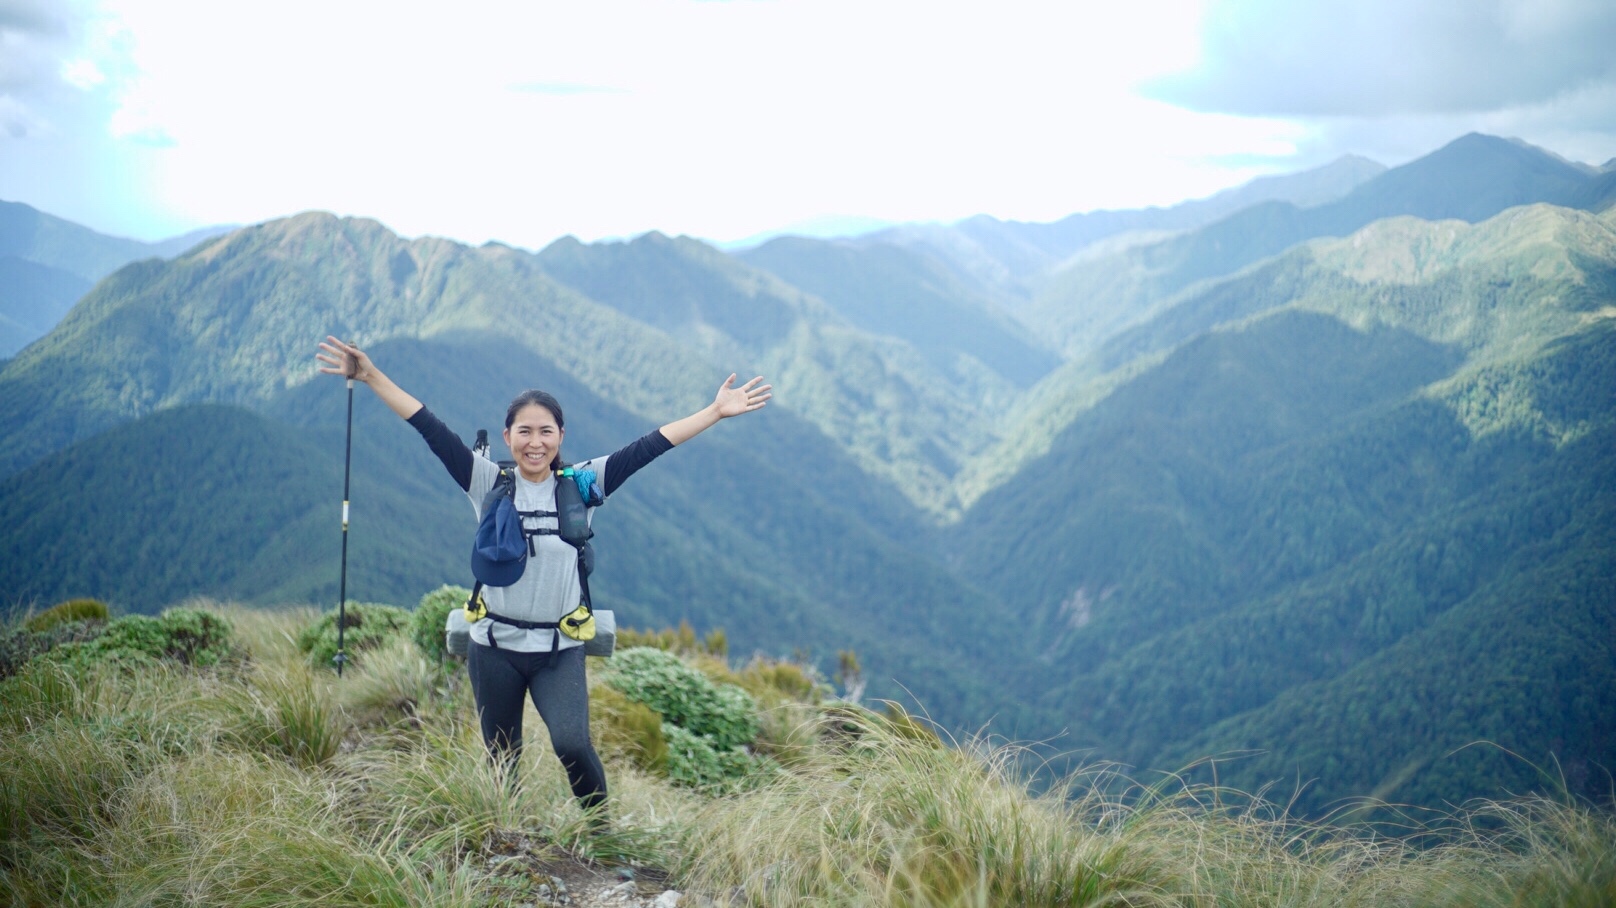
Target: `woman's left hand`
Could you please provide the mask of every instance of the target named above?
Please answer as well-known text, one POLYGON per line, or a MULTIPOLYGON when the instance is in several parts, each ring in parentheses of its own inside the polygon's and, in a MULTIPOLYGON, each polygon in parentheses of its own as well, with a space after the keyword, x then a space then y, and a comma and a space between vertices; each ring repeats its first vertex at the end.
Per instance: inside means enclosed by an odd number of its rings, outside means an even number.
POLYGON ((772 396, 772 385, 760 384, 763 380, 762 375, 754 378, 738 388, 733 386, 737 376, 733 373, 721 384, 714 401, 714 405, 720 418, 736 416, 762 408, 772 396))

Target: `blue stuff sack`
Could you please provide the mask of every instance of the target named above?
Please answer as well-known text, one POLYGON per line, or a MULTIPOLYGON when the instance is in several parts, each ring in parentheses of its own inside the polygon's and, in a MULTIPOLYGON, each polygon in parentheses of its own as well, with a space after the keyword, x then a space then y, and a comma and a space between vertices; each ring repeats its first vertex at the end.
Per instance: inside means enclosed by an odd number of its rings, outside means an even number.
POLYGON ((471 566, 474 577, 486 586, 505 587, 514 584, 524 573, 529 551, 520 516, 517 511, 514 499, 514 480, 510 471, 502 469, 499 478, 484 500, 481 516, 471 556, 471 566))

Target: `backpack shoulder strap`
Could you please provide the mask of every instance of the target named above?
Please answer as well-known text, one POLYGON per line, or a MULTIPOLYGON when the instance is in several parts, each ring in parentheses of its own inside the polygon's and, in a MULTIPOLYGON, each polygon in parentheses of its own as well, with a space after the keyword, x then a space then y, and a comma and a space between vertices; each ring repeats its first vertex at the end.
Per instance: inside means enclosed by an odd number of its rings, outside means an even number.
POLYGON ((571 466, 563 466, 555 471, 554 493, 559 536, 577 550, 576 566, 580 582, 581 603, 586 610, 592 614, 592 602, 589 589, 589 540, 594 534, 588 523, 587 506, 575 480, 575 472, 571 466))

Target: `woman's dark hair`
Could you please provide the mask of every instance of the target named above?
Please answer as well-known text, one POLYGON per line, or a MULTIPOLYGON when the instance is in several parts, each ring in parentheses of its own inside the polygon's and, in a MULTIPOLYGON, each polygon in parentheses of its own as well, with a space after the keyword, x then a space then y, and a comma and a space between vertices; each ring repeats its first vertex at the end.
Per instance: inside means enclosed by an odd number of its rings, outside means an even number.
POLYGON ((558 428, 564 429, 564 419, 561 407, 552 394, 534 388, 523 392, 512 401, 508 408, 505 424, 506 430, 511 427, 518 412, 525 407, 531 405, 538 405, 546 409, 553 415, 558 428))

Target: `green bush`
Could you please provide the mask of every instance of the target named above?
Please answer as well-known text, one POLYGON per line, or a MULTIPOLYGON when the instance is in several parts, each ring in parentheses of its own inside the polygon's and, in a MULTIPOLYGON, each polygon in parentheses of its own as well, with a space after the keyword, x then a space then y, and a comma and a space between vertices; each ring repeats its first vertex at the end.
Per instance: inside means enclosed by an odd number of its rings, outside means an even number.
POLYGON ((644 631, 623 627, 617 628, 617 649, 624 649, 645 646, 664 650, 682 655, 706 655, 722 658, 728 653, 727 635, 722 628, 714 629, 704 638, 698 640, 694 628, 686 621, 682 621, 677 629, 666 628, 655 631, 644 631))
POLYGON ((816 704, 822 702, 827 688, 815 679, 802 665, 792 662, 778 661, 760 658, 747 665, 739 674, 742 686, 763 705, 772 706, 788 701, 816 704))
POLYGON ((745 788, 758 783, 764 778, 764 771, 775 766, 769 758, 754 755, 739 747, 716 748, 711 739, 670 723, 663 723, 662 730, 667 745, 666 776, 671 782, 693 788, 722 792, 745 788))
POLYGON ((611 685, 599 684, 591 691, 589 712, 592 738, 602 754, 624 758, 645 771, 661 774, 667 773, 668 748, 663 731, 663 719, 659 714, 642 704, 633 701, 611 685))
MULTIPOLYGON (((411 614, 402 609, 385 604, 349 602, 345 608, 345 625, 342 636, 342 644, 349 661, 354 661, 356 655, 364 650, 376 648, 409 632, 411 614)), ((307 627, 299 635, 297 641, 298 649, 308 656, 311 664, 317 667, 335 667, 333 661, 338 651, 338 614, 332 611, 307 627)))
POLYGON ((108 607, 102 601, 86 598, 80 598, 64 601, 28 618, 23 625, 24 630, 35 633, 41 633, 63 624, 87 621, 106 621, 109 617, 108 607))
POLYGON ((189 666, 208 667, 237 658, 233 637, 233 630, 228 621, 212 613, 191 609, 172 609, 159 616, 130 615, 110 621, 98 636, 82 642, 66 642, 51 649, 48 659, 69 668, 82 669, 101 663, 114 662, 130 667, 151 664, 160 660, 176 661, 189 666))
POLYGON ((754 742, 758 732, 755 701, 745 690, 730 684, 716 685, 706 676, 669 652, 649 647, 637 647, 619 651, 609 663, 609 671, 603 679, 629 698, 661 714, 665 721, 708 739, 714 748, 721 751, 754 742))
POLYGON ((0 630, 0 680, 18 674, 29 661, 64 644, 86 642, 100 635, 105 629, 105 622, 93 620, 58 623, 45 630, 34 632, 21 628, 0 630))
POLYGON ((448 615, 452 610, 462 608, 470 593, 468 589, 452 585, 444 585, 422 597, 411 618, 410 635, 415 644, 432 660, 441 661, 448 655, 445 644, 445 630, 448 615))

